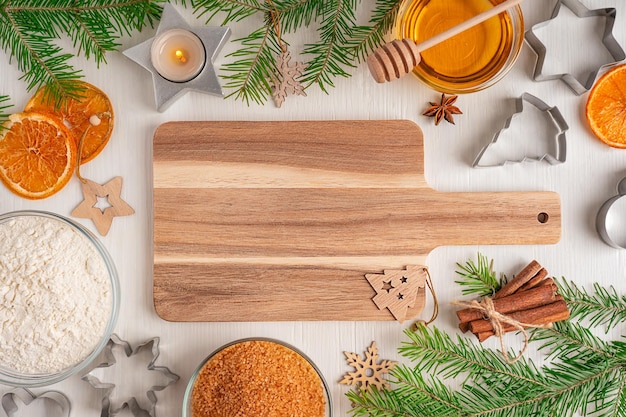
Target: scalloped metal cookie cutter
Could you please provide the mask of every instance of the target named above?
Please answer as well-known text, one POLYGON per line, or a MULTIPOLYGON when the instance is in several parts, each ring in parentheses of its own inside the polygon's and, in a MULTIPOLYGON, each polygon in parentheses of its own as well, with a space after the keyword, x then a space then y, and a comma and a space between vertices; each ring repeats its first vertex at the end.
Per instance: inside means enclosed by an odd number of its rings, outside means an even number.
POLYGON ((626 246, 618 244, 611 238, 607 228, 607 217, 611 208, 615 202, 621 198, 626 197, 626 177, 619 182, 617 189, 618 193, 619 194, 607 200, 601 207, 596 218, 596 228, 599 235, 606 244, 617 249, 626 249, 626 246))
POLYGON ((593 85, 598 74, 602 69, 613 66, 618 62, 624 60, 626 56, 623 49, 613 36, 612 32, 616 17, 616 8, 606 8, 590 10, 581 3, 576 0, 558 0, 551 16, 548 20, 535 25, 525 33, 525 38, 530 47, 533 49, 537 56, 533 77, 534 81, 545 81, 559 79, 566 83, 575 94, 580 95, 588 91, 593 85), (606 21, 603 36, 603 44, 613 58, 614 62, 607 63, 598 67, 598 69, 590 74, 587 80, 579 80, 573 75, 569 73, 547 75, 542 73, 545 59, 547 53, 546 48, 533 31, 546 26, 559 15, 561 5, 565 6, 573 12, 578 18, 595 17, 604 17, 606 21))
POLYGON ((569 128, 567 123, 556 106, 550 106, 540 99, 529 93, 523 93, 516 101, 516 112, 506 120, 504 127, 497 132, 490 143, 481 150, 473 162, 472 166, 476 168, 499 166, 503 166, 509 163, 519 163, 527 161, 538 162, 545 161, 553 165, 565 162, 566 158, 566 137, 565 133, 569 128), (497 164, 487 165, 481 165, 481 160, 489 148, 496 143, 503 132, 510 128, 511 124, 515 117, 523 112, 525 102, 529 103, 545 114, 548 119, 552 122, 557 129, 557 133, 555 137, 555 155, 547 153, 543 155, 534 157, 530 156, 526 156, 522 159, 517 161, 507 160, 497 164))
POLYGON ((116 334, 112 334, 109 341, 104 349, 105 361, 81 378, 90 384, 93 388, 105 390, 104 396, 102 400, 102 410, 101 417, 110 417, 115 415, 127 407, 135 417, 155 417, 157 399, 155 391, 161 391, 181 378, 178 375, 171 372, 168 367, 160 366, 156 366, 155 363, 160 354, 158 346, 160 340, 158 337, 152 338, 132 349, 129 343, 119 338, 116 334), (111 383, 101 382, 98 378, 91 374, 95 369, 100 368, 113 366, 116 362, 112 349, 116 346, 120 346, 124 351, 127 357, 133 356, 144 349, 150 348, 152 353, 152 359, 148 365, 146 370, 153 371, 158 371, 164 374, 167 379, 167 384, 153 386, 146 392, 146 396, 149 400, 151 405, 149 410, 142 409, 136 398, 132 397, 124 401, 118 408, 112 409, 111 398, 112 391, 115 389, 115 385, 111 383))
MULTIPOLYGON (((44 400, 52 402, 60 411, 62 417, 70 417, 71 404, 66 395, 58 391, 47 391, 37 395, 25 388, 18 388, 4 394, 1 400, 3 413, 4 412, 7 417, 14 417, 21 407, 16 401, 17 399, 26 406, 30 405, 33 401, 44 400)), ((48 410, 40 417, 48 417, 51 415, 48 410)))

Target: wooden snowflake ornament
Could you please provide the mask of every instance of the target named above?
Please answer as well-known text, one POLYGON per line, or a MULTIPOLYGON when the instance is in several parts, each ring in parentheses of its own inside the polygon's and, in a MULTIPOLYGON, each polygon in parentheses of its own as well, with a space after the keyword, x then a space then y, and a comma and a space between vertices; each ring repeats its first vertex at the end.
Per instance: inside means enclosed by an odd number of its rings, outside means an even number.
POLYGON ((372 299, 378 308, 382 310, 387 308, 398 322, 402 322, 407 319, 413 318, 420 314, 424 309, 426 292, 425 288, 428 275, 427 269, 422 266, 409 266, 404 270, 385 270, 383 274, 366 274, 365 277, 376 292, 376 294, 372 299))
POLYGON ((297 62, 290 66, 291 57, 289 52, 285 47, 283 51, 278 57, 277 62, 277 66, 281 76, 280 78, 274 78, 273 99, 277 107, 280 108, 285 99, 288 94, 306 96, 303 85, 296 79, 303 74, 307 64, 301 62, 297 62))
POLYGON ((366 390, 373 386, 380 390, 388 386, 388 381, 385 380, 382 375, 391 371, 397 363, 396 361, 386 360, 378 361, 379 354, 374 340, 364 353, 362 360, 357 353, 344 352, 348 365, 355 367, 355 371, 346 373, 339 384, 360 386, 362 389, 366 390))

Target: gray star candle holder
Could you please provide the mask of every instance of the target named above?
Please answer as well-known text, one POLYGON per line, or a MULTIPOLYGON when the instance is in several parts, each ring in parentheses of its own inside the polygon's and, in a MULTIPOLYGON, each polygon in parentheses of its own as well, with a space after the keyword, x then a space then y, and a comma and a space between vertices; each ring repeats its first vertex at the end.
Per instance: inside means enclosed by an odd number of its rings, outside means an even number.
POLYGON ((210 27, 206 26, 191 28, 173 6, 165 3, 162 16, 155 37, 124 51, 123 54, 152 73, 156 106, 159 112, 165 111, 174 101, 189 91, 198 91, 204 93, 223 97, 222 90, 213 65, 213 61, 230 36, 230 29, 226 27, 210 27), (180 29, 196 35, 204 49, 204 58, 203 65, 196 74, 192 73, 189 79, 174 80, 166 78, 164 69, 160 68, 164 74, 159 73, 153 61, 154 57, 153 45, 155 41, 161 39, 164 32, 180 29))

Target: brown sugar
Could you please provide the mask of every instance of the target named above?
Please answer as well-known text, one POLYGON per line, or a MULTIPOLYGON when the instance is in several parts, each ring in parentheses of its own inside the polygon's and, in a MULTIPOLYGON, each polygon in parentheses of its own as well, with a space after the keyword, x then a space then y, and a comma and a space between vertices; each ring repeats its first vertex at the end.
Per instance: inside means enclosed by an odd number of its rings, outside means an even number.
POLYGON ((197 376, 192 395, 192 417, 324 417, 326 402, 322 380, 311 364, 302 356, 293 350, 278 343, 261 340, 240 342, 224 348, 207 361, 197 376))

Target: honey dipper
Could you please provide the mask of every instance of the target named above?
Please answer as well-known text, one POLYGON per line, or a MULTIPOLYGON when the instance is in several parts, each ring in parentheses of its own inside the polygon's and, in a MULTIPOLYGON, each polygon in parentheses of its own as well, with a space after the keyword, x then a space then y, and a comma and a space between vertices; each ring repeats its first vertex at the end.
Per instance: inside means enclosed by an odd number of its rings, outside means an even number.
POLYGON ((523 0, 507 0, 495 6, 418 44, 411 39, 407 38, 400 40, 395 40, 384 45, 375 50, 367 59, 367 63, 371 74, 378 83, 382 83, 386 81, 391 81, 400 78, 410 72, 414 67, 418 65, 421 59, 421 52, 434 46, 509 9, 520 3, 523 0))

